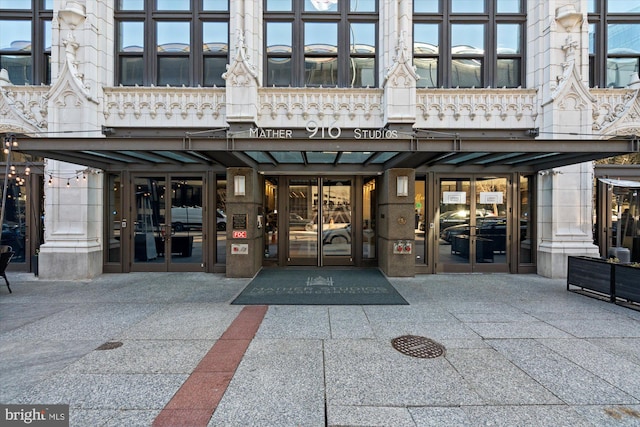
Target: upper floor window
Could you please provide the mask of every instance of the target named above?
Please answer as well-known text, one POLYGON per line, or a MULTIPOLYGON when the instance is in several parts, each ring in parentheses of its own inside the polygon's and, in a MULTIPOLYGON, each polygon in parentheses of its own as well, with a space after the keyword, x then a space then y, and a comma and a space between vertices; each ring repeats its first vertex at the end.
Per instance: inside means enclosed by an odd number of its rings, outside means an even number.
POLYGON ((264 82, 265 86, 290 86, 377 87, 376 58, 378 15, 376 0, 265 0, 264 8, 265 32, 265 71, 264 82))
POLYGON ((228 0, 204 0, 196 2, 199 9, 191 10, 191 0, 119 0, 116 15, 117 32, 116 37, 116 83, 128 86, 136 85, 147 86, 151 84, 161 86, 224 86, 225 82, 222 76, 229 61, 229 7, 228 0))
POLYGON ((526 19, 524 0, 414 0, 413 29, 413 60, 420 78, 417 83, 418 88, 449 87, 520 87, 524 79, 524 26, 526 19))
POLYGON ((589 78, 591 87, 627 87, 639 70, 640 54, 640 0, 589 0, 588 7, 589 33, 589 78))
POLYGON ((0 67, 8 71, 10 81, 15 85, 28 85, 50 84, 51 80, 50 64, 51 60, 51 43, 52 39, 51 24, 53 12, 53 0, 0 0, 0 67))

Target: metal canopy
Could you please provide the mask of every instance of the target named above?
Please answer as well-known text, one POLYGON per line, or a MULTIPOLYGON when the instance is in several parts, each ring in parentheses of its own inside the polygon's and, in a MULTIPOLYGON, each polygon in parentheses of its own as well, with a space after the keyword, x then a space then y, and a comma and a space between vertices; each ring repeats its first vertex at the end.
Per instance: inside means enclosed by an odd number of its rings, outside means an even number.
POLYGON ((180 136, 173 132, 168 135, 116 136, 85 138, 33 138, 18 135, 20 152, 33 155, 108 170, 159 168, 163 169, 198 170, 205 168, 223 171, 230 167, 251 167, 263 173, 273 174, 300 173, 318 174, 323 173, 344 173, 361 174, 380 173, 389 168, 410 168, 443 172, 476 171, 531 172, 640 151, 640 143, 636 137, 619 137, 607 140, 585 139, 480 138, 460 137, 425 138, 414 136, 394 140, 341 138, 329 139, 314 139, 298 137, 287 139, 264 139, 233 136, 218 131, 212 133, 198 132, 187 132, 180 136))

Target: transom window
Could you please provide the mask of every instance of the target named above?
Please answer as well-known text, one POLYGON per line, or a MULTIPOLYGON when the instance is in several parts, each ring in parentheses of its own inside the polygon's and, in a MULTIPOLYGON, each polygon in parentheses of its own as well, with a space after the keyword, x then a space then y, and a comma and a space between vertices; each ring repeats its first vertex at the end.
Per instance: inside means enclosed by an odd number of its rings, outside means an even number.
POLYGON ((0 0, 0 67, 8 71, 10 82, 15 85, 36 84, 50 84, 51 80, 50 64, 51 60, 51 45, 52 37, 51 24, 53 12, 53 0, 34 0, 32 6, 32 0, 0 0))
POLYGON ((377 87, 376 58, 378 13, 376 0, 265 0, 264 6, 265 34, 265 86, 377 87))
POLYGON ((413 50, 414 64, 420 77, 417 83, 418 88, 451 87, 520 87, 524 79, 524 25, 526 18, 524 0, 414 0, 413 29, 413 50))
POLYGON ((198 9, 191 9, 191 0, 118 0, 116 15, 116 62, 116 84, 148 86, 152 84, 160 86, 224 86, 225 82, 222 76, 229 61, 229 5, 227 0, 205 0, 197 1, 198 9))
POLYGON ((589 0, 588 6, 590 82, 590 87, 627 87, 639 70, 640 56, 640 0, 589 0))

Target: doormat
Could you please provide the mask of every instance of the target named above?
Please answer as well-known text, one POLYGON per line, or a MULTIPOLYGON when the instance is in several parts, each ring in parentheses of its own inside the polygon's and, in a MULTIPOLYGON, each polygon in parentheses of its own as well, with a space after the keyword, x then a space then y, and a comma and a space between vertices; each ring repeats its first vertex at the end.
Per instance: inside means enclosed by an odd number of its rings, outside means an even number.
POLYGON ((408 305, 407 301, 403 298, 378 269, 323 269, 262 269, 232 303, 238 305, 408 305))

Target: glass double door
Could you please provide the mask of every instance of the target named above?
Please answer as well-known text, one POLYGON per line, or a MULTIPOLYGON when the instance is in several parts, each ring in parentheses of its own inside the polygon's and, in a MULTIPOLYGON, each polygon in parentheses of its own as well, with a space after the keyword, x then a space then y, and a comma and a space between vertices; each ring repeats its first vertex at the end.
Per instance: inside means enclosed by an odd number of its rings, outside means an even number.
POLYGON ((439 206, 437 248, 437 270, 441 272, 508 272, 512 238, 511 221, 511 210, 508 194, 509 182, 506 177, 488 176, 490 177, 442 177, 439 181, 439 206))
POLYGON ((282 224, 286 232, 286 265, 328 266, 333 265, 353 265, 353 245, 354 237, 352 227, 353 184, 352 179, 346 178, 290 178, 287 182, 287 190, 286 213, 282 224))
POLYGON ((202 176, 182 176, 149 174, 133 176, 131 183, 131 215, 128 228, 131 245, 130 256, 132 260, 132 271, 197 271, 204 266, 203 236, 207 228, 207 210, 204 204, 203 183, 202 176))

